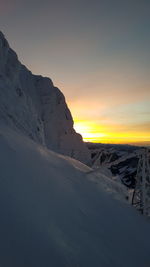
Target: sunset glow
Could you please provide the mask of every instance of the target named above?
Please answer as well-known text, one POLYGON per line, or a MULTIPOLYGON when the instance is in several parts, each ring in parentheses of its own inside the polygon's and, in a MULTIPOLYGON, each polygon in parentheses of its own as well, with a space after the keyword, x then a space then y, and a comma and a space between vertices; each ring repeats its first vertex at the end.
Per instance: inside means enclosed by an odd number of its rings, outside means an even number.
POLYGON ((118 126, 118 133, 116 125, 115 128, 107 126, 101 125, 88 121, 79 121, 75 120, 74 127, 76 131, 82 135, 84 141, 87 142, 92 142, 99 143, 97 142, 106 143, 112 143, 116 144, 120 143, 121 144, 130 144, 149 145, 150 143, 150 136, 148 132, 130 132, 132 131, 124 132, 120 132, 119 125, 118 126))

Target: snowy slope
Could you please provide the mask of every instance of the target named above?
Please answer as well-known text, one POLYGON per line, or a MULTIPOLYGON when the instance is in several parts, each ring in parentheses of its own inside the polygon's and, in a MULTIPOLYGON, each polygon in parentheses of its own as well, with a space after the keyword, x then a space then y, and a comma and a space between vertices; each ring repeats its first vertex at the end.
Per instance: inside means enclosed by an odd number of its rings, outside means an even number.
POLYGON ((83 142, 81 136, 74 131, 73 126, 73 120, 70 112, 68 108, 63 95, 59 89, 55 87, 50 79, 38 75, 34 75, 24 66, 20 63, 15 52, 10 48, 8 43, 3 34, 0 31, 0 121, 2 121, 13 128, 28 136, 35 141, 41 144, 45 144, 49 148, 57 152, 76 158, 85 163, 89 163, 90 159, 90 154, 87 148, 83 142))
POLYGON ((97 184, 94 178, 88 176, 91 169, 75 160, 57 154, 48 150, 43 146, 20 134, 6 127, 0 126, 0 133, 0 212, 1 216, 0 225, 0 267, 50 267, 61 267, 65 266, 72 267, 150 267, 150 248, 149 244, 150 228, 150 224, 133 209, 125 203, 114 198, 104 187, 97 184))

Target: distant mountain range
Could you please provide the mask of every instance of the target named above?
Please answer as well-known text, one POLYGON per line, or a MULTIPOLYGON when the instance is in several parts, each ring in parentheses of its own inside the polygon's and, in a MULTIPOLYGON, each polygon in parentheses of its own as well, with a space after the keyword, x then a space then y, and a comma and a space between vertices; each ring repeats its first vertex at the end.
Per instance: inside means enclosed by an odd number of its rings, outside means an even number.
POLYGON ((111 174, 112 178, 120 181, 126 186, 129 188, 133 189, 135 186, 135 179, 137 171, 137 167, 142 147, 136 146, 127 145, 101 144, 91 143, 87 143, 87 148, 91 151, 92 165, 93 168, 102 168, 102 167, 109 170, 111 174))

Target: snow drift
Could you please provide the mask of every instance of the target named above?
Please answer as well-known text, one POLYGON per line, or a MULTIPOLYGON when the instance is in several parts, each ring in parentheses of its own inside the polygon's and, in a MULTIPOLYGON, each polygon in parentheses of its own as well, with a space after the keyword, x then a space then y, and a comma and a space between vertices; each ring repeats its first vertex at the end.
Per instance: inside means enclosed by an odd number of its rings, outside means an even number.
POLYGON ((0 169, 1 173, 0 186, 0 212, 1 216, 0 225, 0 266, 23 267, 27 266, 30 267, 68 266, 97 267, 150 267, 150 250, 149 246, 150 226, 148 222, 133 209, 125 203, 115 199, 93 179, 88 175, 90 168, 75 160, 62 156, 50 151, 26 137, 14 132, 5 127, 0 127, 0 169))

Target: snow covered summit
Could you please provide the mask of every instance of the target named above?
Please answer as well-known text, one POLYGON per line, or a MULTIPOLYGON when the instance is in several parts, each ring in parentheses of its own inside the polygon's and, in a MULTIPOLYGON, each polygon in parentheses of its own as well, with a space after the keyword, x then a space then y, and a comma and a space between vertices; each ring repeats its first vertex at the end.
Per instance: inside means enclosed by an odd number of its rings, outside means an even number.
POLYGON ((49 148, 57 152, 68 155, 81 161, 87 164, 90 160, 90 155, 88 149, 83 143, 81 135, 76 133, 73 127, 73 119, 65 101, 64 96, 59 89, 55 87, 50 79, 38 75, 34 75, 24 66, 20 63, 15 52, 10 48, 8 43, 3 34, 0 31, 0 121, 2 121, 13 128, 21 132, 37 142, 45 145, 49 148))

